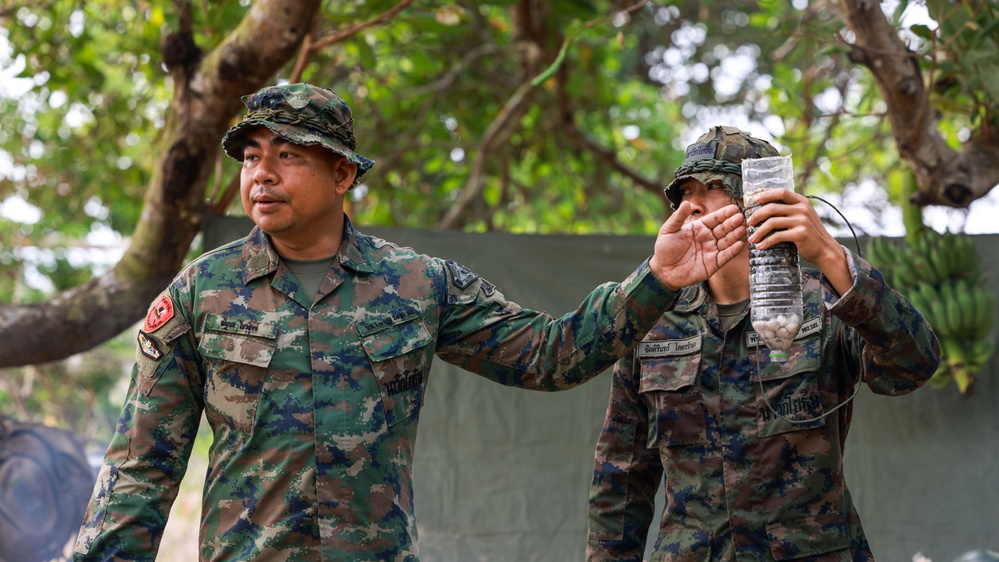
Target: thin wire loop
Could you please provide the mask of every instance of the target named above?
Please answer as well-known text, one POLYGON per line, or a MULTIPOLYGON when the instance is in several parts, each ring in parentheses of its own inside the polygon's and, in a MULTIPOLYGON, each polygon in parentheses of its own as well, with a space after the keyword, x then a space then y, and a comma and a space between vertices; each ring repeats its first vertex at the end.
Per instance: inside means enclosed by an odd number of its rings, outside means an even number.
MULTIPOLYGON (((803 424, 812 423, 820 420, 843 407, 854 399, 866 377, 866 362, 862 359, 867 347, 865 342, 861 355, 861 377, 855 385, 853 393, 847 398, 828 411, 817 417, 803 420, 794 420, 784 416, 777 412, 768 399, 762 383, 762 375, 760 371, 759 360, 761 348, 766 347, 758 342, 755 365, 760 395, 770 412, 777 417, 792 424, 803 424)), ((857 248, 857 254, 863 257, 857 236, 852 226, 846 217, 833 205, 820 197, 805 194, 806 198, 819 200, 832 208, 843 220, 851 231, 857 248)), ((760 206, 758 204, 747 207, 749 209, 760 206)))

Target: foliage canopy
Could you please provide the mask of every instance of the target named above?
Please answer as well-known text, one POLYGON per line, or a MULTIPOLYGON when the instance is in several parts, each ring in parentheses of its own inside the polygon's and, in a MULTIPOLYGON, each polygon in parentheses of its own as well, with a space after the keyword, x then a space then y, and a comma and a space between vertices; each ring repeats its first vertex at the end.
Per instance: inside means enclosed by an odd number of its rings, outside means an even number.
MULTIPOLYGON (((963 206, 988 192, 999 177, 996 134, 998 0, 937 1, 883 3, 884 12, 863 1, 703 0, 678 4, 597 0, 492 0, 480 1, 346 0, 300 3, 294 23, 274 17, 275 0, 202 2, 41 0, 29 3, 0 1, 0 31, 10 50, 0 64, 9 79, 0 100, 0 202, 16 196, 42 211, 36 222, 0 219, 0 303, 42 303, 52 295, 25 279, 48 279, 54 291, 71 290, 108 273, 85 260, 97 232, 131 237, 145 221, 175 235, 177 244, 188 244, 203 213, 242 212, 232 197, 237 166, 218 152, 217 125, 197 128, 200 95, 205 106, 229 86, 299 79, 333 88, 353 105, 360 151, 377 164, 353 192, 348 210, 357 224, 546 233, 654 233, 669 210, 661 194, 689 141, 710 124, 734 123, 772 140, 795 157, 799 192, 836 193, 864 181, 875 182, 897 201, 910 167, 921 183, 916 202, 963 206), (193 217, 181 229, 149 211, 175 212, 168 199, 180 191, 187 202, 175 214, 193 217), (177 160, 176 141, 186 135, 193 159, 177 160), (976 181, 951 181, 951 159, 976 181), (278 61, 237 58, 252 48, 278 61), (181 190, 170 170, 190 172, 181 190)), ((141 286, 159 285, 170 269, 131 278, 149 258, 148 249, 112 272, 141 286)), ((233 122, 240 107, 228 98, 213 117, 233 122)))

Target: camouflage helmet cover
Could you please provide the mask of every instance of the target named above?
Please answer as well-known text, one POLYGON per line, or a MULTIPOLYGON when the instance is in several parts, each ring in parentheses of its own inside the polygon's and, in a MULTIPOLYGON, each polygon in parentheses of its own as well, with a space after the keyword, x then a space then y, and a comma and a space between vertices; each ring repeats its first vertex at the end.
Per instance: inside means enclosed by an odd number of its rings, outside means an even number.
POLYGON ((743 195, 742 188, 741 163, 743 159, 779 156, 779 152, 768 142, 754 137, 738 128, 725 126, 715 126, 687 148, 683 163, 676 169, 673 181, 663 190, 674 211, 680 205, 682 194, 680 188, 688 179, 696 179, 704 183, 721 179, 732 198, 741 199, 743 195))
POLYGON ((355 151, 356 141, 353 132, 353 120, 349 105, 331 90, 301 83, 265 87, 251 95, 243 96, 241 100, 247 108, 247 114, 240 122, 228 130, 221 143, 227 155, 238 161, 243 161, 243 150, 247 133, 259 127, 266 127, 280 137, 295 144, 308 145, 318 144, 358 165, 357 179, 373 166, 374 162, 355 151))

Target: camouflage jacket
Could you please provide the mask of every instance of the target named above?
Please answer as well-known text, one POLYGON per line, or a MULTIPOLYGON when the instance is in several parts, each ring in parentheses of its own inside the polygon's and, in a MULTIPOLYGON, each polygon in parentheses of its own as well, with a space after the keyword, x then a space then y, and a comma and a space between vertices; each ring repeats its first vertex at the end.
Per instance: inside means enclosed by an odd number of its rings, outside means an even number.
POLYGON ((411 474, 417 427, 431 363, 434 355, 506 386, 552 391, 578 386, 611 366, 644 336, 673 296, 650 272, 647 262, 621 284, 608 283, 595 289, 576 310, 559 319, 509 303, 493 285, 455 262, 429 257, 354 231, 347 222, 343 245, 315 298, 304 293, 259 228, 240 240, 204 255, 183 270, 151 308, 139 344, 126 402, 105 458, 75 549, 75 560, 153 560, 204 411, 214 435, 204 487, 200 534, 201 560, 334 561, 419 560, 411 474))
POLYGON ((721 332, 717 306, 707 295, 706 286, 686 287, 645 340, 615 366, 607 414, 596 449, 588 519, 587 561, 641 561, 653 515, 656 491, 665 474, 665 504, 652 560, 681 562, 866 561, 874 560, 843 476, 843 453, 852 414, 851 397, 862 382, 877 394, 898 395, 913 391, 931 377, 940 360, 939 345, 928 324, 910 303, 885 284, 882 274, 848 252, 855 284, 841 299, 817 270, 803 270, 804 322, 785 363, 772 363, 751 326, 748 312, 726 333, 721 332))

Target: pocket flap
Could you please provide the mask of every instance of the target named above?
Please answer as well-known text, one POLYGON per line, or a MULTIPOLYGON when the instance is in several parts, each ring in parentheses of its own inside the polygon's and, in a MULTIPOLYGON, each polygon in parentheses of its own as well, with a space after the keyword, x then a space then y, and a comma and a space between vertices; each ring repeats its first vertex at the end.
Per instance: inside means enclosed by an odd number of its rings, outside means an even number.
MULTIPOLYGON (((772 554, 777 562, 815 557, 819 555, 840 551, 844 552, 843 561, 849 560, 850 530, 845 517, 842 513, 837 512, 768 524, 766 528, 772 554)), ((822 558, 831 561, 839 558, 822 558)))
POLYGON ((654 391, 676 391, 695 384, 699 369, 700 357, 699 353, 676 357, 657 357, 645 359, 639 359, 641 374, 638 391, 642 393, 654 391))
MULTIPOLYGON (((786 379, 802 373, 819 371, 821 367, 821 362, 819 356, 811 356, 805 351, 797 351, 792 354, 787 362, 783 363, 767 363, 760 366, 759 375, 759 380, 768 381, 786 379)), ((752 378, 756 381, 757 375, 753 374, 752 378)))
POLYGON ((420 317, 412 316, 381 327, 374 332, 362 333, 361 326, 357 328, 364 349, 372 362, 384 361, 413 351, 424 347, 430 343, 432 339, 428 329, 420 317))
POLYGON ((224 318, 218 315, 210 314, 205 317, 205 330, 198 345, 199 352, 206 357, 267 368, 275 352, 278 329, 275 323, 224 318))
POLYGON ((365 337, 399 324, 409 321, 422 315, 420 308, 414 304, 406 304, 395 309, 384 313, 376 313, 370 314, 354 323, 356 330, 360 336, 365 337))
POLYGON ((275 342, 240 335, 216 333, 209 332, 204 334, 199 344, 199 352, 206 357, 264 368, 268 366, 272 358, 276 344, 275 342))

